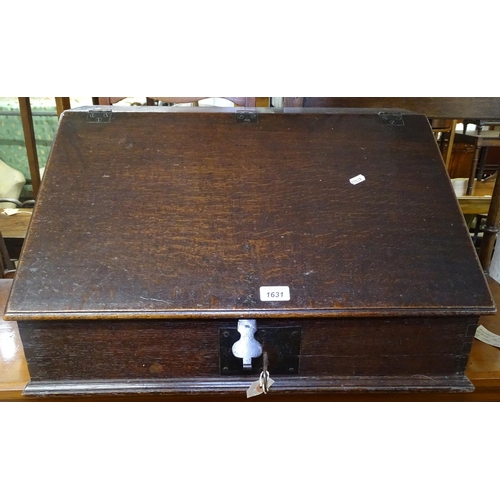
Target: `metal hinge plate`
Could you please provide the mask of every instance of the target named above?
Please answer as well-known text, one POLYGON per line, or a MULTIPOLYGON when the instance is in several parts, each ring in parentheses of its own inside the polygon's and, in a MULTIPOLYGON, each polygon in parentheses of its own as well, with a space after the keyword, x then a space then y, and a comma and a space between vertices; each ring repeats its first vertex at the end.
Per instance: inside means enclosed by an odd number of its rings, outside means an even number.
POLYGON ((385 125, 392 126, 404 126, 404 121, 401 113, 396 113, 378 112, 379 116, 382 121, 385 125))
POLYGON ((258 113, 254 111, 237 111, 235 117, 236 115, 236 122, 239 123, 258 123, 258 113))
POLYGON ((109 123, 111 119, 111 116, 112 112, 110 111, 105 111, 89 110, 87 116, 87 122, 92 123, 109 123))

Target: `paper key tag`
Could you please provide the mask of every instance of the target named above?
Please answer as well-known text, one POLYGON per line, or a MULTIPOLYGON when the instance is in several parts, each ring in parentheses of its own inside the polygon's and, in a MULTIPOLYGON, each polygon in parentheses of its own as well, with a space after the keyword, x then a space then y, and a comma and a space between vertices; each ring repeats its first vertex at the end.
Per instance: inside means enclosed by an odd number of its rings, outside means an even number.
POLYGON ((254 382, 253 382, 247 390, 246 392, 247 396, 247 398, 251 398, 252 397, 257 396, 263 393, 263 389, 260 385, 260 381, 258 380, 254 382))
MULTIPOLYGON (((262 386, 260 384, 260 380, 256 380, 258 381, 253 382, 247 390, 246 392, 247 394, 247 398, 249 398, 260 395, 264 393, 262 386)), ((272 378, 268 377, 268 389, 273 385, 275 381, 272 378)))
POLYGON ((14 215, 18 213, 19 213, 19 209, 7 208, 3 210, 3 214, 10 216, 14 215))
POLYGON ((360 183, 366 180, 364 176, 360 174, 350 179, 349 182, 353 185, 359 184, 360 183))
POLYGON ((487 344, 500 348, 500 336, 486 329, 484 326, 480 325, 477 329, 475 334, 475 338, 487 344))

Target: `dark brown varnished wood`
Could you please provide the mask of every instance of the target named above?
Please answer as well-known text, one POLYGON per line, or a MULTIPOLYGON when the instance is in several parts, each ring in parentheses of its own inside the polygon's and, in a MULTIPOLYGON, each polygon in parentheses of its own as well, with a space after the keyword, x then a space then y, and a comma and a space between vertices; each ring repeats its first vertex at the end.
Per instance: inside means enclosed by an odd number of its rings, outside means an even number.
POLYGON ((136 107, 133 111, 113 111, 110 124, 88 123, 86 109, 67 111, 63 116, 48 165, 43 188, 36 207, 6 315, 6 319, 123 317, 154 318, 328 316, 485 314, 494 309, 467 230, 425 117, 420 115, 404 114, 405 127, 387 127, 374 110, 340 111, 260 112, 259 124, 237 124, 234 112, 189 109, 188 113, 170 109, 149 111, 136 107), (290 302, 259 302, 259 286, 286 285, 292 290, 290 302), (348 180, 361 173, 368 180, 353 187, 348 180), (82 200, 69 209, 66 199, 82 200))
MULTIPOLYGON (((175 386, 175 379, 190 379, 193 392, 203 384, 206 392, 223 391, 226 381, 230 392, 235 377, 220 377, 219 350, 219 329, 236 325, 226 321, 139 321, 65 321, 19 322, 19 329, 30 371, 31 383, 47 381, 63 381, 108 380, 106 387, 126 387, 126 380, 155 380, 156 390, 170 392, 175 386)), ((360 388, 361 381, 371 377, 404 377, 406 389, 416 390, 426 376, 435 380, 438 385, 443 383, 442 377, 456 376, 457 384, 453 390, 470 387, 464 373, 478 318, 384 318, 360 319, 260 321, 258 327, 294 326, 302 330, 299 360, 299 376, 304 377, 319 377, 318 384, 312 386, 319 390, 334 389, 338 377, 355 377, 360 388)), ((256 376, 250 375, 239 381, 249 384, 256 376)), ((287 381, 288 390, 293 390, 293 379, 287 381)), ((364 388, 368 390, 377 383, 373 381, 364 388)), ((184 390, 189 390, 189 385, 184 385, 184 390)), ((268 368, 272 371, 272 359, 268 368)))
MULTIPOLYGON (((230 397, 234 400, 242 401, 251 381, 249 378, 234 377, 230 381, 219 378, 191 378, 163 380, 116 380, 111 382, 103 380, 82 380, 59 383, 54 381, 30 382, 23 394, 28 398, 33 397, 42 398, 53 397, 98 396, 110 398, 129 396, 154 395, 169 398, 176 397, 216 397, 230 397)), ((417 391, 427 393, 441 391, 454 394, 473 392, 473 386, 467 378, 459 375, 450 376, 376 377, 281 377, 273 386, 272 393, 265 396, 265 400, 271 400, 294 397, 311 398, 311 396, 337 398, 353 392, 358 393, 358 397, 369 399, 372 393, 400 393, 417 391)))
POLYGON ((239 123, 237 117, 244 109, 109 108, 110 123, 92 123, 88 116, 95 108, 68 110, 62 116, 4 318, 18 321, 32 380, 26 392, 49 394, 71 390, 125 392, 136 390, 172 393, 178 380, 180 392, 228 394, 251 379, 220 375, 219 330, 243 318, 255 318, 261 326, 297 325, 302 330, 298 374, 282 379, 285 391, 368 390, 382 386, 389 390, 461 390, 471 390, 464 371, 478 317, 496 310, 426 117, 403 111, 403 125, 388 126, 377 110, 260 109, 256 123, 239 123), (290 286, 291 300, 283 302, 260 302, 259 287, 267 285, 290 286), (353 186, 349 180, 361 173, 366 181, 353 186), (65 199, 81 200, 69 208, 65 199))

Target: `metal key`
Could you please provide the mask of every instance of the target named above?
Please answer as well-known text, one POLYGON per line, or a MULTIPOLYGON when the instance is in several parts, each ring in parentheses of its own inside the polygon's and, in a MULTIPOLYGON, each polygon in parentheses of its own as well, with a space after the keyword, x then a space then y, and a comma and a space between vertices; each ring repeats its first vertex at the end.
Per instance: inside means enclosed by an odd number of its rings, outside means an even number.
POLYGON ((262 394, 267 394, 270 388, 274 384, 274 380, 269 376, 268 365, 268 357, 266 351, 263 354, 263 369, 257 381, 253 382, 247 390, 247 398, 253 397, 262 394))
POLYGON ((259 379, 259 383, 265 395, 266 394, 267 394, 269 387, 268 383, 269 379, 268 362, 268 357, 267 352, 263 352, 263 369, 260 375, 259 379))

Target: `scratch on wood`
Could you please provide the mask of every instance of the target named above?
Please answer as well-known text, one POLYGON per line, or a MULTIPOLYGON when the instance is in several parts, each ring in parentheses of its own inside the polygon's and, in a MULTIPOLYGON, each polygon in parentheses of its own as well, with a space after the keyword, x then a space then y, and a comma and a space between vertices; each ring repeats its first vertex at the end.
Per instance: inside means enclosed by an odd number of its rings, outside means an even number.
POLYGON ((424 378, 430 380, 434 382, 439 382, 433 378, 430 377, 422 374, 419 375, 412 375, 412 378, 424 378))
POLYGON ((146 300, 156 301, 158 302, 167 303, 168 305, 168 301, 163 300, 159 299, 152 298, 150 297, 146 297, 140 296, 141 299, 146 300))

